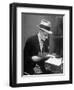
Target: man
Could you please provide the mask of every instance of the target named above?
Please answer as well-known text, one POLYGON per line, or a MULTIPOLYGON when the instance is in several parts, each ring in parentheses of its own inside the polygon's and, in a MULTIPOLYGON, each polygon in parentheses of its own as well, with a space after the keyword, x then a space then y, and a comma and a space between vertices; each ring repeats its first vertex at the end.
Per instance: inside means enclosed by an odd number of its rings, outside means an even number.
POLYGON ((50 29, 51 29, 51 22, 46 20, 42 19, 40 25, 38 25, 38 27, 40 30, 38 34, 29 38, 26 43, 25 45, 24 52, 24 74, 41 74, 52 73, 49 71, 48 73, 46 70, 44 66, 45 59, 46 61, 49 57, 47 55, 49 52, 49 35, 53 33, 52 32, 50 29))

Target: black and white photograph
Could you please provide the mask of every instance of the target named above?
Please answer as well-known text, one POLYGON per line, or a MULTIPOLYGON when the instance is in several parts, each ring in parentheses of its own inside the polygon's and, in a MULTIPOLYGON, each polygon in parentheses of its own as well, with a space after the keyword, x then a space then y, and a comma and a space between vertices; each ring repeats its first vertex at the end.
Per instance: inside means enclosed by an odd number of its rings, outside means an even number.
POLYGON ((10 5, 10 86, 12 87, 31 86, 49 85, 62 84, 71 84, 72 82, 72 41, 72 7, 70 6, 64 6, 50 5, 32 4, 13 3, 11 4, 10 5))
POLYGON ((64 70, 63 66, 64 62, 63 64, 63 15, 45 14, 47 15, 32 14, 28 14, 22 13, 22 46, 23 64, 22 62, 23 66, 23 74, 26 75, 30 75, 47 74, 54 74, 63 73, 63 68, 64 70))

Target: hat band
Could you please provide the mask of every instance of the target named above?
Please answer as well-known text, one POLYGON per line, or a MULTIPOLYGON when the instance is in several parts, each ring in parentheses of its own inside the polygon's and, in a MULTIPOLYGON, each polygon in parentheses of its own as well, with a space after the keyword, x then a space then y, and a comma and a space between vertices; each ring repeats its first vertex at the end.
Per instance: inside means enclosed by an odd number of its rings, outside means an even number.
POLYGON ((39 24, 40 27, 46 29, 46 30, 50 30, 50 27, 46 26, 45 26, 41 24, 40 26, 39 24))

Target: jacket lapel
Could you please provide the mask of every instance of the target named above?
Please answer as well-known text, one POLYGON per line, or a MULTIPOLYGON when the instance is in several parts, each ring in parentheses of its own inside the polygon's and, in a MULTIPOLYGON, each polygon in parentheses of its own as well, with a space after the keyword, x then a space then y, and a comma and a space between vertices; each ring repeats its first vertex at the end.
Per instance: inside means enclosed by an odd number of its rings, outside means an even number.
POLYGON ((39 42, 38 35, 36 35, 35 42, 37 50, 40 52, 40 46, 39 42))

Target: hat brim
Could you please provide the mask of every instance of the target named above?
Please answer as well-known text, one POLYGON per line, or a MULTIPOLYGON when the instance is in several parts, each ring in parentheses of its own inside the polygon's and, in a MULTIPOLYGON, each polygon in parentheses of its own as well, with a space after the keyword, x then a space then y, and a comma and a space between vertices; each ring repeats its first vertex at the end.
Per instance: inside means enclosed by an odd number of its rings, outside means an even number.
POLYGON ((49 34, 53 34, 53 32, 51 31, 47 31, 46 29, 42 28, 38 25, 37 26, 38 28, 49 34))

